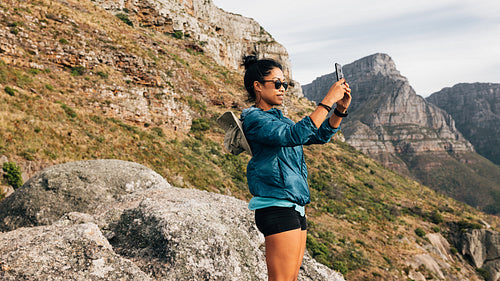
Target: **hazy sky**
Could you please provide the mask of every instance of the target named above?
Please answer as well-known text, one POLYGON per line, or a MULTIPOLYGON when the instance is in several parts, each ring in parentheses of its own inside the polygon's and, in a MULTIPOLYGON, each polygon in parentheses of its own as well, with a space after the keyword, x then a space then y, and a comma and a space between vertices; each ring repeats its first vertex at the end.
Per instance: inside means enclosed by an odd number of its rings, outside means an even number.
POLYGON ((212 0, 216 5, 224 10, 255 19, 280 43, 284 45, 290 56, 293 78, 303 85, 312 82, 315 78, 334 71, 334 62, 346 64, 375 53, 385 53, 391 56, 402 75, 407 77, 418 94, 425 97, 445 87, 449 87, 462 82, 489 82, 500 83, 500 0, 419 0, 415 1, 387 0, 351 0, 347 1, 325 0, 298 1, 294 0, 212 0))

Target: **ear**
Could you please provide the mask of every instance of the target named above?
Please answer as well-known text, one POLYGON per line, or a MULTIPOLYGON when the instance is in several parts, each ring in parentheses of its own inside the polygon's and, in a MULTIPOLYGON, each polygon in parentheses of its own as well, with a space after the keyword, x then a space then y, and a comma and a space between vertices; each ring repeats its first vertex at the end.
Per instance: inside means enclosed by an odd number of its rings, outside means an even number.
POLYGON ((253 84, 254 90, 255 92, 259 92, 262 91, 262 84, 258 81, 254 81, 253 84))

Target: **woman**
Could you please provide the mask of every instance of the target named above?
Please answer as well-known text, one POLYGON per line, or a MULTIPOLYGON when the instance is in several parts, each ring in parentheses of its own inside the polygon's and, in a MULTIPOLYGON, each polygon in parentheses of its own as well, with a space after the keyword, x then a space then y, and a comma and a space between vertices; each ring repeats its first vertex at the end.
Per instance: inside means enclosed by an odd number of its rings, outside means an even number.
POLYGON ((295 123, 282 115, 281 111, 273 107, 282 104, 288 84, 285 80, 281 65, 273 60, 265 59, 258 60, 255 56, 244 57, 245 74, 244 83, 250 99, 255 101, 255 105, 243 111, 241 118, 245 135, 250 145, 253 155, 247 166, 247 176, 250 192, 254 196, 249 203, 249 208, 255 211, 256 225, 265 236, 266 258, 268 273, 268 280, 297 280, 306 245, 307 229, 304 206, 311 201, 307 181, 307 169, 304 159, 302 145, 326 143, 340 128, 340 124, 351 102, 350 87, 343 79, 333 84, 320 104, 312 114, 295 123), (326 119, 331 107, 337 103, 333 116, 326 119))

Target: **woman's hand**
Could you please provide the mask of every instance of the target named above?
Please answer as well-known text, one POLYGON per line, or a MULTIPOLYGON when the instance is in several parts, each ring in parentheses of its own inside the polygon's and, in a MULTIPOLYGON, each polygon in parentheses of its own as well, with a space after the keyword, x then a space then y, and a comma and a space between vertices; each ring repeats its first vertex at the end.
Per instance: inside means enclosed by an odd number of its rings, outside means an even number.
MULTIPOLYGON (((333 107, 334 104, 337 103, 337 110, 341 112, 341 113, 345 113, 351 102, 351 90, 349 86, 345 81, 345 79, 341 79, 333 84, 324 98, 321 103, 329 107, 333 107)), ((310 116, 311 119, 318 129, 327 115, 329 110, 324 108, 323 106, 318 106, 314 112, 310 116)), ((330 118, 330 124, 333 128, 337 128, 340 124, 342 118, 333 114, 330 118)))
POLYGON ((332 106, 336 103, 340 107, 338 110, 344 109, 344 112, 349 107, 351 99, 351 95, 350 94, 351 90, 347 82, 346 84, 344 77, 332 85, 322 102, 323 103, 330 106, 331 104, 332 106))
POLYGON ((343 97, 335 103, 337 103, 337 110, 338 110, 343 113, 345 113, 351 102, 352 97, 350 93, 351 93, 351 90, 348 84, 349 83, 345 83, 345 88, 344 86, 345 91, 343 97))

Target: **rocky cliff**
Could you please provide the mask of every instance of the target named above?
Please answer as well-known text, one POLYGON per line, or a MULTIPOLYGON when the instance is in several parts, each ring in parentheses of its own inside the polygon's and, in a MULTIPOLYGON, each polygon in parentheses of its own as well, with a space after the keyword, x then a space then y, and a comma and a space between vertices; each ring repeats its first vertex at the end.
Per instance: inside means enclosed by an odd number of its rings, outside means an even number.
POLYGON ((500 121, 500 84, 488 83, 471 83, 473 84, 462 83, 449 88, 445 88, 438 92, 431 94, 426 100, 443 109, 452 116, 456 123, 456 126, 464 136, 473 144, 476 151, 496 164, 500 164, 500 128, 498 125, 500 121))
MULTIPOLYGON (((479 158, 472 146, 457 129, 453 117, 415 93, 409 82, 396 68, 394 61, 387 54, 374 54, 344 66, 344 73, 352 89, 353 99, 349 116, 342 125, 346 142, 376 159, 385 165, 404 174, 409 175, 432 187, 460 200, 481 208, 495 203, 491 196, 479 195, 488 194, 499 189, 500 170, 491 163, 479 158), (478 188, 475 192, 470 186, 478 188), (473 164, 478 166, 471 168, 473 164)), ((319 102, 335 79, 333 73, 318 78, 308 85, 303 86, 304 95, 312 100, 319 102)))
MULTIPOLYGON (((0 231, 0 260, 0 279, 5 280, 208 280, 264 280, 266 276, 263 237, 255 227, 252 213, 245 202, 234 198, 192 189, 182 189, 173 187, 155 172, 139 164, 116 160, 75 161, 50 167, 29 180, 24 186, 0 202, 0 231)), ((306 254, 298 280, 345 280, 341 275, 314 261, 310 256, 306 254)))
POLYGON ((450 239, 458 251, 478 268, 482 268, 487 272, 485 278, 487 280, 495 281, 500 280, 500 233, 487 229, 476 229, 460 230, 455 227, 455 231, 450 233, 450 239))
MULTIPOLYGON (((233 69, 241 69, 242 56, 255 53, 262 57, 272 58, 282 63, 285 75, 288 79, 292 81, 292 69, 287 50, 279 43, 253 19, 227 12, 215 6, 211 0, 157 0, 135 1, 113 0, 91 0, 114 14, 126 12, 134 24, 144 26, 165 33, 174 33, 194 41, 198 49, 204 51, 220 64, 233 69)), ((291 88, 291 92, 302 97, 302 91, 298 82, 294 81, 297 87, 291 88)))

